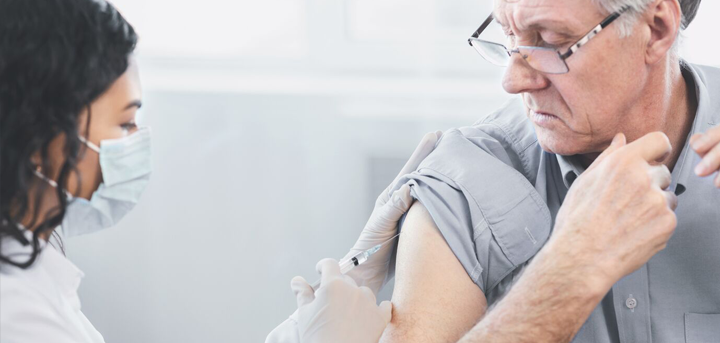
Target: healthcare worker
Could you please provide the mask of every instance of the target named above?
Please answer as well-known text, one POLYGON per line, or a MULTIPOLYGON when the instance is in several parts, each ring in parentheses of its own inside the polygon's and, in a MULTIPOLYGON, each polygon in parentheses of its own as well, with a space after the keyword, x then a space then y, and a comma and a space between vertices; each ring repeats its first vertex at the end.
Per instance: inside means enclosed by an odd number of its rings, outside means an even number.
MULTIPOLYGON (((104 342, 102 336, 82 313, 77 292, 83 273, 64 256, 60 239, 94 232, 113 226, 135 206, 149 180, 151 172, 150 129, 137 126, 136 114, 142 103, 138 70, 133 54, 137 39, 135 32, 113 6, 103 0, 0 0, 0 343, 33 342, 104 342)), ((325 260, 318 264, 322 277, 321 287, 315 292, 299 277, 292 282, 300 307, 295 316, 270 336, 305 342, 376 342, 390 319, 390 304, 377 305, 374 294, 391 274, 388 268, 392 247, 388 246, 350 276, 341 276, 337 262, 325 260)), ((397 221, 410 205, 409 189, 405 187, 391 194, 382 194, 354 249, 366 249, 394 234, 397 221)), ((412 170, 434 148, 438 134, 427 135, 403 171, 412 170)))
MULTIPOLYGON (((328 342, 361 343, 378 342, 385 328, 391 319, 392 307, 388 300, 376 307, 376 294, 393 275, 392 258, 396 240, 386 244, 365 262, 345 275, 341 274, 337 261, 330 259, 321 260, 316 267, 321 276, 321 286, 316 292, 304 278, 298 277, 292 278, 291 287, 297 298, 298 310, 271 332, 265 343, 321 343, 328 342)), ((401 186, 397 191, 391 192, 402 179, 401 177, 416 170, 420 164, 433 150, 442 133, 435 132, 426 134, 397 177, 377 199, 374 210, 356 243, 344 259, 349 258, 359 253, 386 242, 396 235, 398 222, 414 202, 408 185, 401 186)))

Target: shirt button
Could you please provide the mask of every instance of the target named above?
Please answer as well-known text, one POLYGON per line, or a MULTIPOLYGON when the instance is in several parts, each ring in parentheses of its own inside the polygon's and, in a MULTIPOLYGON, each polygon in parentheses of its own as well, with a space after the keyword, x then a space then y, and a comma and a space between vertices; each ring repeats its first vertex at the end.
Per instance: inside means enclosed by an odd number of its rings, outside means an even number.
POLYGON ((633 309, 637 306, 637 300, 634 298, 631 297, 626 300, 625 304, 627 308, 632 310, 633 309))

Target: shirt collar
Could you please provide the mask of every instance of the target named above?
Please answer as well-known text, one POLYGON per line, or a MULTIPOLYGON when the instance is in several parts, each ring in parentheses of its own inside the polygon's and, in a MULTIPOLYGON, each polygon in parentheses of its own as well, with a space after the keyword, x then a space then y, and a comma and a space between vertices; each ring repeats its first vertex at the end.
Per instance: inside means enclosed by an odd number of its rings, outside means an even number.
MULTIPOLYGON (((685 80, 693 83, 696 90, 698 105, 694 121, 691 130, 686 139, 680 156, 672 173, 672 181, 670 188, 678 195, 682 194, 686 189, 686 184, 693 167, 693 163, 697 156, 689 149, 689 138, 696 133, 703 132, 716 125, 720 122, 711 108, 709 92, 707 85, 703 77, 694 66, 682 60, 681 65, 683 73, 686 77, 685 80)), ((565 186, 569 188, 575 180, 585 169, 579 162, 575 156, 567 156, 557 155, 558 162, 565 186)))
POLYGON ((710 128, 718 124, 720 121, 717 115, 713 110, 710 95, 710 91, 702 73, 697 67, 683 61, 681 64, 686 81, 694 83, 698 105, 695 116, 690 132, 687 137, 683 146, 681 154, 672 172, 672 182, 670 187, 678 196, 686 190, 686 186, 689 178, 699 157, 689 146, 689 139, 693 134, 705 132, 710 128))
POLYGON ((84 274, 83 272, 61 253, 55 249, 52 245, 47 245, 41 258, 44 259, 43 266, 52 279, 56 280, 59 288, 62 293, 69 298, 75 300, 77 299, 77 292, 84 274))
POLYGON ((580 175, 586 170, 579 162, 576 156, 567 156, 557 155, 556 154, 564 185, 569 189, 572 184, 577 178, 580 175))
MULTIPOLYGON (((44 239, 40 239, 40 251, 34 263, 28 268, 36 268, 40 269, 50 277, 63 295, 72 300, 76 300, 77 296, 77 291, 84 273, 61 253, 54 248, 52 244, 48 244, 44 239)), ((4 254, 14 261, 19 262, 26 262, 32 252, 32 245, 24 245, 15 239, 7 236, 2 241, 2 250, 4 254)), ((32 232, 28 230, 22 230, 27 240, 32 241, 32 232)))

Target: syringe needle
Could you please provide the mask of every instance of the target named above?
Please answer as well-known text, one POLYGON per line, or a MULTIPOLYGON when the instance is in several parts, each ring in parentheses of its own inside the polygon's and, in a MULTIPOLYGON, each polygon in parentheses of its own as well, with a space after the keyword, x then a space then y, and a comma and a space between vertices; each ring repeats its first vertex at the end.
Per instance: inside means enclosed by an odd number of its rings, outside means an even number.
MULTIPOLYGON (((345 275, 346 274, 356 267, 362 264, 373 255, 382 247, 387 243, 398 237, 402 233, 398 233, 384 242, 370 248, 366 250, 356 254, 350 258, 346 260, 339 262, 341 274, 345 275)), ((320 286, 322 280, 318 280, 310 286, 316 291, 320 286)))

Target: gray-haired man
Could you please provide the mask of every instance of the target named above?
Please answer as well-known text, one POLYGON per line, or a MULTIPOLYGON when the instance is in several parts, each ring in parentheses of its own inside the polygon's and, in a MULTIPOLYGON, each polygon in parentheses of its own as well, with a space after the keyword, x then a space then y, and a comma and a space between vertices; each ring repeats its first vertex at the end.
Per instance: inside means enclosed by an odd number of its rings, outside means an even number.
POLYGON ((393 319, 380 342, 669 342, 720 342, 720 175, 710 179, 720 167, 720 69, 684 64, 677 55, 677 33, 693 19, 700 1, 655 0, 496 0, 494 12, 469 41, 489 61, 508 68, 502 83, 506 91, 521 97, 472 127, 446 132, 434 151, 407 180, 418 203, 408 212, 398 249, 396 283, 393 299, 393 319), (501 26, 508 38, 505 42, 490 41, 483 33, 494 25, 501 26))

